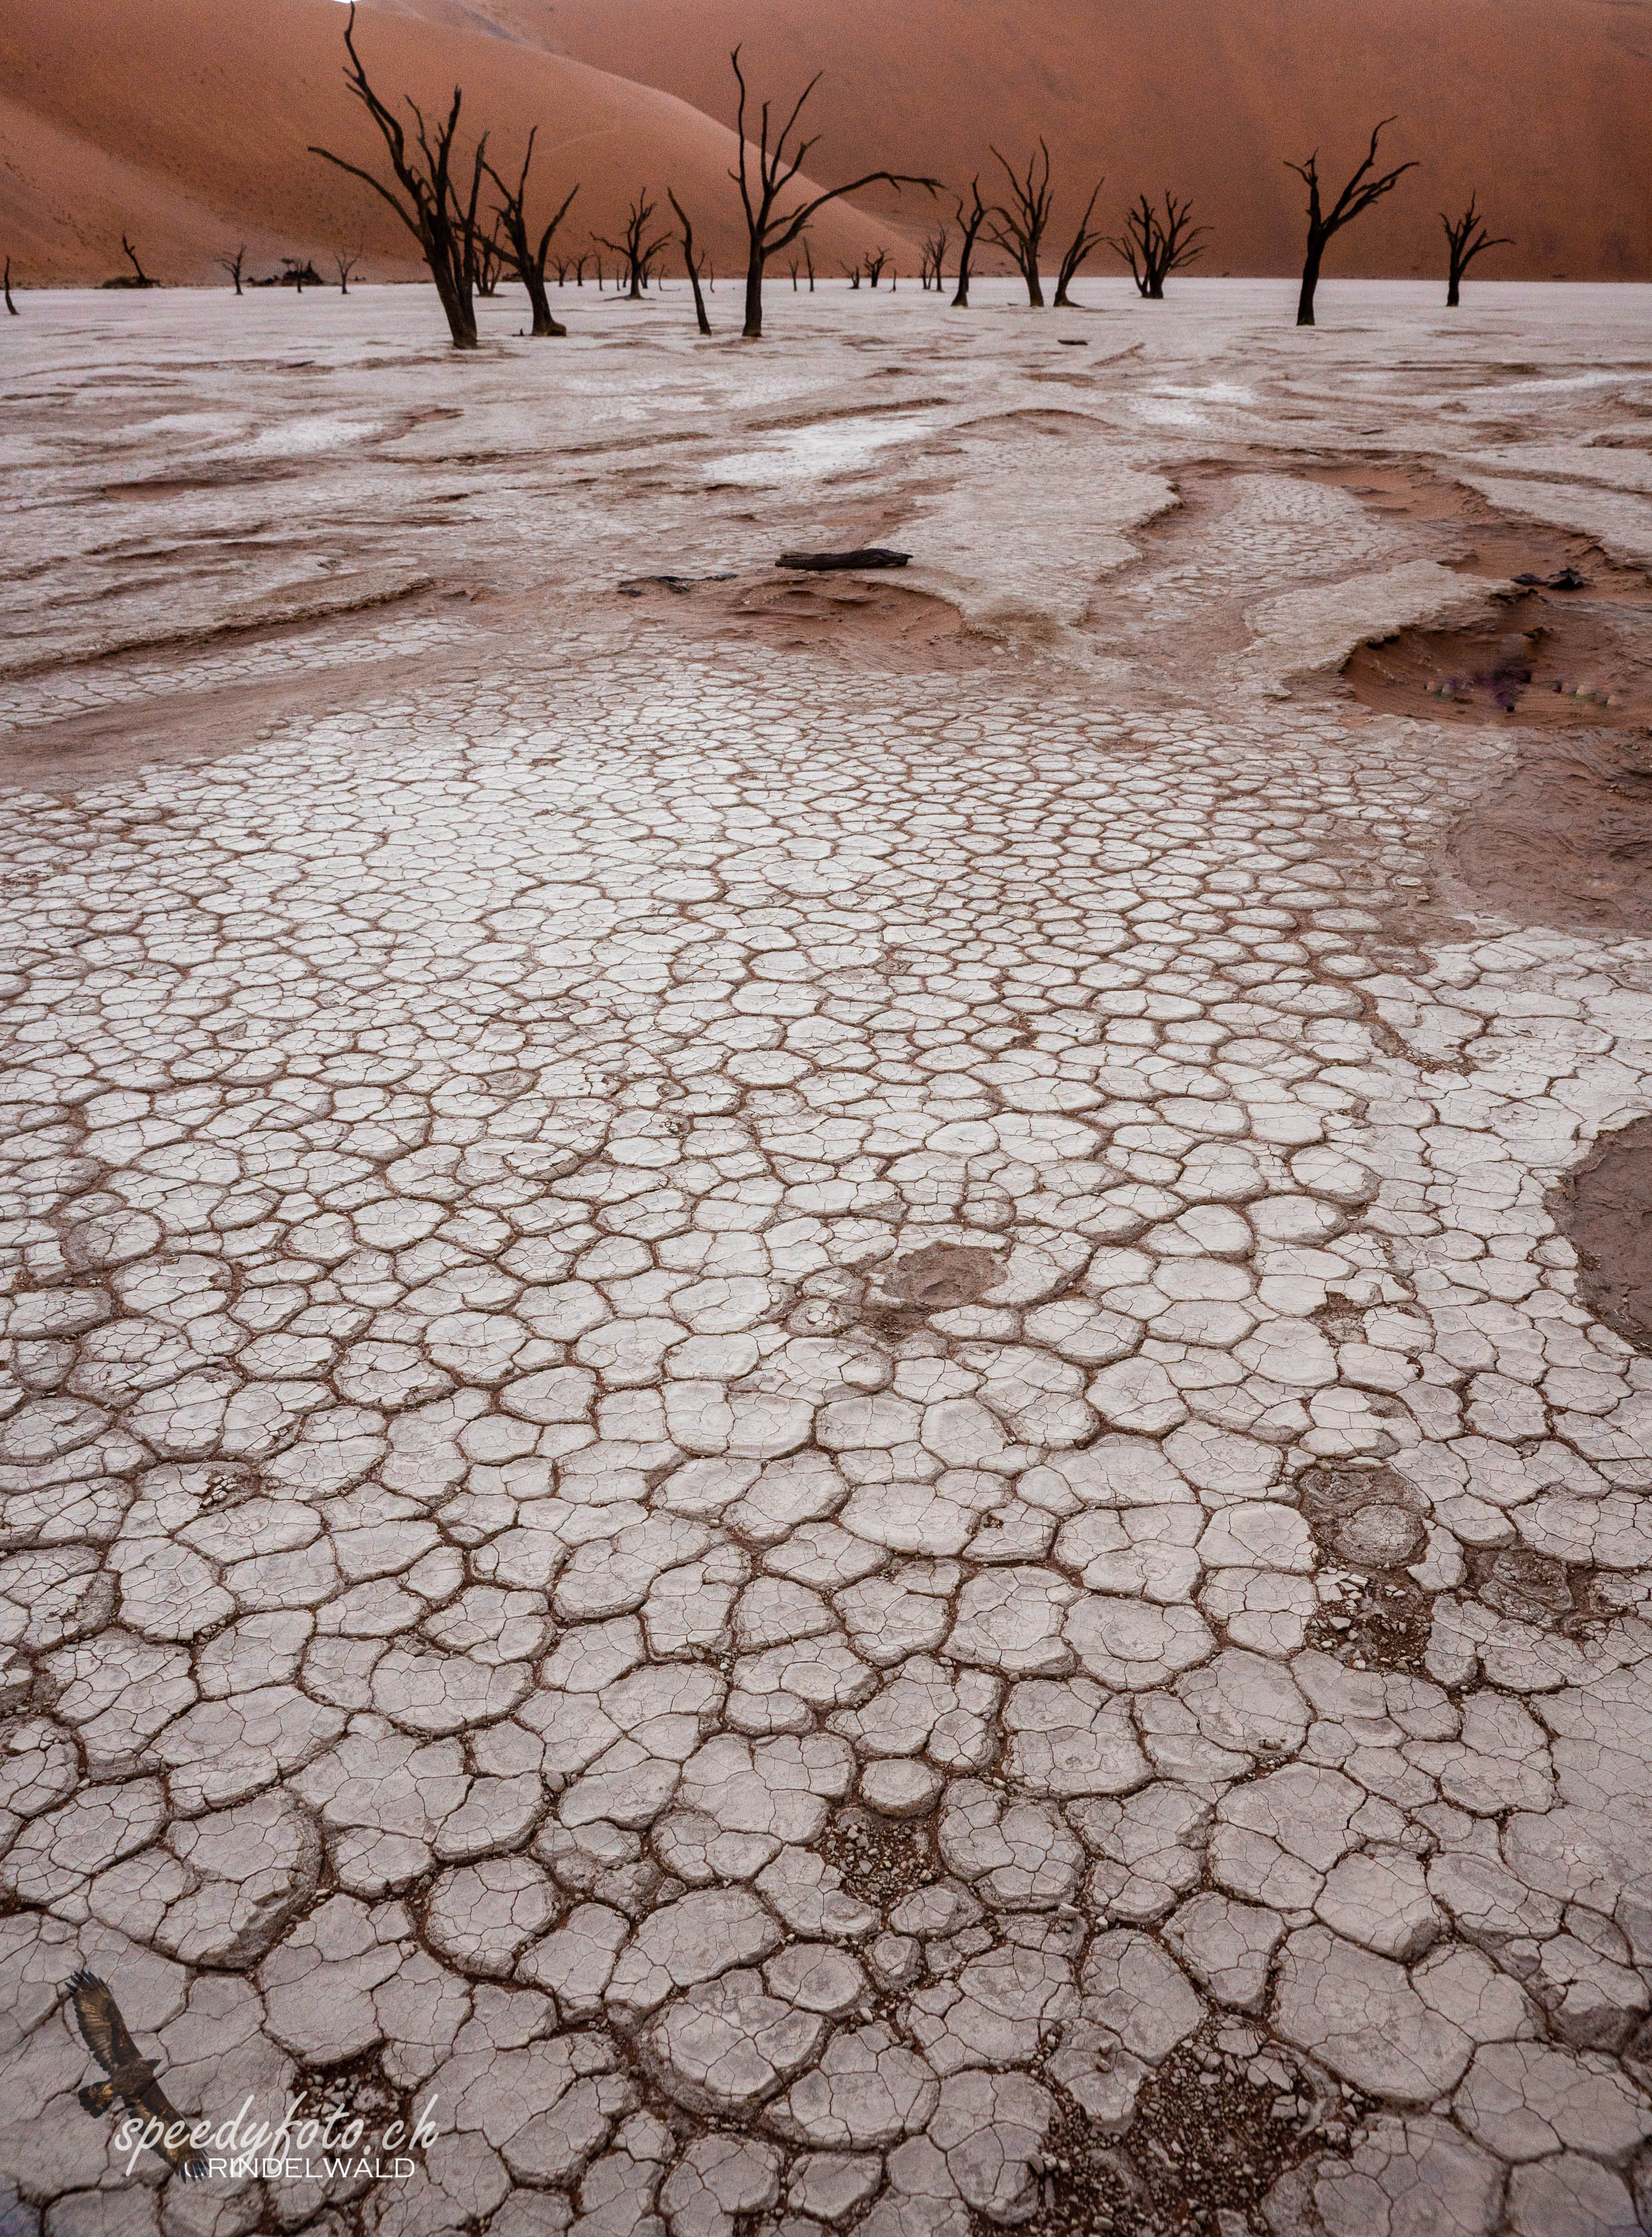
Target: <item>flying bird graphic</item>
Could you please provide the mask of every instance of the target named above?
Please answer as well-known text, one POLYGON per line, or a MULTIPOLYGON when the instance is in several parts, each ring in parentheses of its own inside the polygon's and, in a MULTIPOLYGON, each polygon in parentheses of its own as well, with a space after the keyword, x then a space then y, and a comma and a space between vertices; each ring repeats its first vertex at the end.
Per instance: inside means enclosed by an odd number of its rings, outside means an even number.
POLYGON ((169 2143, 164 2134, 184 2122, 157 2082, 158 2061, 142 2058, 106 1983, 84 1968, 74 1974, 69 1983, 76 2016, 87 2046, 109 2078, 83 2087, 77 2094, 83 2109, 96 2117, 110 2110, 119 2100, 159 2123, 162 2133, 153 2147, 185 2181, 206 2174, 207 2160, 185 2142, 169 2143))

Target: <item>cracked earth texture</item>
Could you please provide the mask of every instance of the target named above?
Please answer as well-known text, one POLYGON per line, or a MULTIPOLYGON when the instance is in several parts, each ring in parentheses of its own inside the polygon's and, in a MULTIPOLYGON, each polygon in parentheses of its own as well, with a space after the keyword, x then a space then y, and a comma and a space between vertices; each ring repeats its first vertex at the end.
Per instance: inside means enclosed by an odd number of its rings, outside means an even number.
POLYGON ((1207 284, 1150 307, 1098 282, 1090 314, 776 289, 761 351, 684 333, 683 290, 638 310, 581 305, 570 342, 519 346, 503 303, 475 363, 440 351, 421 291, 274 302, 30 296, 11 331, 6 802, 10 1385, 1 1430, 0 1998, 8 2237, 977 2237, 995 2225, 1141 2237, 1630 2237, 1652 2200, 1652 1361, 1580 1301, 1564 1177, 1652 1105, 1648 939, 1491 914, 1451 871, 1446 834, 1521 750, 1517 721, 1443 726, 1351 705, 1335 674, 1367 636, 1484 610, 1489 590, 1429 535, 1298 469, 1397 457, 1638 564, 1649 560, 1646 290, 1489 288, 1449 320, 1431 288, 1326 287, 1327 327, 1297 335, 1283 287, 1207 284), (73 2095, 92 2070, 63 1997, 77 1963, 106 1977, 177 2107, 225 2119, 248 2095, 437 2111, 413 2178, 129 2179, 73 2095), (776 600, 776 551, 873 541, 913 551, 899 593, 870 577, 776 600), (622 577, 734 576, 626 600, 622 577))

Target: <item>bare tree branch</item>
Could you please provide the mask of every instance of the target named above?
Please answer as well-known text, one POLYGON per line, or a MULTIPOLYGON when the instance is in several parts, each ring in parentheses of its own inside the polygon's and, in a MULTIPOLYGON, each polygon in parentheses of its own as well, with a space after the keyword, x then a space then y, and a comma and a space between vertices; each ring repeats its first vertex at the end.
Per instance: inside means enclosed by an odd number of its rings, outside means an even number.
POLYGON ((769 258, 798 241, 816 213, 829 203, 875 183, 889 183, 898 190, 909 183, 935 193, 940 181, 880 169, 824 191, 799 208, 776 214, 775 204, 798 175, 815 139, 796 141, 789 154, 786 143, 820 77, 818 73, 803 89, 771 146, 770 103, 762 103, 756 148, 756 181, 751 179, 745 120, 749 96, 737 45, 730 56, 739 91, 737 109, 738 168, 729 175, 738 187, 748 229, 749 243, 743 339, 761 339, 763 269, 769 258))
POLYGON ((1045 307, 1039 270, 1041 246, 1053 211, 1053 197, 1050 188, 1050 161, 1047 145, 1041 136, 1038 154, 1030 158, 1024 178, 1018 175, 995 146, 990 149, 1010 181, 1012 208, 995 204, 990 214, 999 221, 989 228, 989 238, 1010 254, 1023 275, 1031 307, 1045 307))
POLYGON ((1314 301, 1325 248, 1334 235, 1390 192, 1407 170, 1418 167, 1415 161, 1405 162, 1382 175, 1373 174, 1380 134, 1397 119, 1391 116, 1380 121, 1372 129, 1367 155, 1346 182, 1328 212, 1323 208, 1317 164, 1317 149, 1301 164, 1286 160, 1285 168, 1296 173, 1309 188, 1308 231, 1297 318, 1298 326, 1314 326, 1314 301))
POLYGON ((1443 212, 1438 214, 1449 244, 1447 307, 1460 307, 1460 284, 1473 260, 1486 250, 1499 246, 1515 245, 1508 237, 1491 238, 1487 234, 1477 209, 1477 190, 1472 192, 1467 208, 1455 222, 1443 212))
POLYGON ((406 102, 415 121, 416 155, 400 118, 378 96, 368 80, 354 41, 355 7, 353 0, 344 34, 349 64, 345 72, 348 89, 367 111, 383 140, 395 181, 393 189, 367 170, 319 146, 307 150, 368 186, 389 206, 418 241, 446 314, 455 348, 475 348, 478 339, 472 296, 475 279, 473 235, 476 201, 484 164, 485 135, 476 149, 468 208, 459 204, 451 173, 463 92, 456 86, 446 119, 435 128, 433 144, 421 109, 409 98, 406 102))
MULTIPOLYGON (((577 182, 534 243, 530 236, 525 214, 525 191, 537 136, 537 126, 530 133, 519 180, 514 188, 509 187, 490 163, 484 166, 502 199, 495 212, 500 254, 527 291, 532 312, 532 333, 534 338, 565 337, 566 328, 552 315, 544 278, 552 242, 579 189, 577 182)), ((563 284, 566 266, 559 263, 557 268, 558 285, 563 284)))
POLYGON ((712 332, 706 309, 701 285, 700 263, 695 254, 691 222, 672 190, 668 186, 667 197, 678 219, 685 264, 692 292, 698 333, 708 337, 712 332))

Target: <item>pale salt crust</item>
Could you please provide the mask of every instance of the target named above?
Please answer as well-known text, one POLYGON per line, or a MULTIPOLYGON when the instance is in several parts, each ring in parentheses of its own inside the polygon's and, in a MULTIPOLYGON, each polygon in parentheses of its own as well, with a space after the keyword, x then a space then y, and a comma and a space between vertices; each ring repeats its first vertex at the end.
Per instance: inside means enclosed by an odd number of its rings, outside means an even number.
POLYGON ((1633 2052, 1652 1963, 1652 1366, 1583 1309, 1545 1196, 1599 1132, 1652 1110, 1647 941, 1506 924, 1457 894, 1458 938, 1406 944, 1450 817, 1507 762, 1506 736, 1364 716, 1289 678, 1473 592, 1350 496, 1293 477, 1298 452, 1410 452, 1523 511, 1646 555, 1647 289, 1483 289, 1450 321, 1430 288, 1326 287, 1323 329, 1296 336, 1281 285, 1190 286, 1158 309, 1081 284, 1104 314, 945 313, 931 295, 794 295, 782 282, 762 350, 694 345, 681 290, 639 312, 581 303, 573 340, 454 361, 411 290, 293 301, 29 296, 9 333, 8 721, 16 737, 85 713, 336 670, 329 706, 226 732, 222 756, 6 802, 12 1383, 0 1438, 6 1696, 0 1971, 13 2229, 95 2230, 730 2234, 857 2225, 874 2237, 949 2237, 1034 2216, 1057 2101, 1122 2139, 1156 2067, 1187 2040, 1351 2109, 1355 2132, 1309 2128, 1256 2231, 1628 2237, 1652 2115, 1633 2052), (107 1977, 178 2107, 226 2115, 363 2059, 442 2128, 413 2180, 128 2181, 72 2095, 92 2069, 62 1997, 76 1963, 107 1977), (946 673, 677 639, 673 610, 611 601, 621 577, 749 571, 873 500, 903 499, 910 584, 950 599, 1004 650, 946 673), (1433 1601, 1424 1676, 1325 1652, 1358 1596, 1302 1487, 1378 1464, 1424 1525, 1408 1580, 1433 1601), (1496 1612, 1472 1587, 1500 1547, 1591 1567, 1598 1620, 1572 1636, 1496 1612), (866 1901, 817 1847, 856 1806, 934 1837, 913 1887, 866 1901), (938 1242, 995 1253, 983 1295, 913 1319, 887 1310, 891 1261, 938 1242), (1149 541, 1183 464, 1243 453, 1255 468, 1180 544, 1149 541), (1100 643, 1084 630, 1110 570, 1160 654, 1100 643), (1222 599, 1250 621, 1203 669, 1176 645, 1222 599), (515 597, 509 627, 418 585, 515 597), (280 637, 209 634, 299 617, 280 637))

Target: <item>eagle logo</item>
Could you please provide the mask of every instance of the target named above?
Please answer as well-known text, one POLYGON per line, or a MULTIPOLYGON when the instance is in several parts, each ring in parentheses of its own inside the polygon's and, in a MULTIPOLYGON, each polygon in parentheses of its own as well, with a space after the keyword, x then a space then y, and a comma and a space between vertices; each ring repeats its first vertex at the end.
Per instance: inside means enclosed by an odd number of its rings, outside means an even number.
POLYGON ((83 1968, 72 1976, 69 1985, 76 2019, 86 2046, 109 2078, 80 2089, 77 2100, 88 2114, 101 2117, 120 2101, 160 2126, 154 2148, 185 2181, 206 2175, 208 2162, 185 2142, 171 2143, 169 2134, 186 2122, 156 2082, 160 2062, 142 2056, 106 1982, 83 1968))

